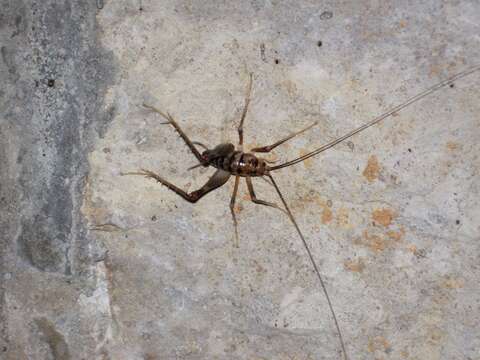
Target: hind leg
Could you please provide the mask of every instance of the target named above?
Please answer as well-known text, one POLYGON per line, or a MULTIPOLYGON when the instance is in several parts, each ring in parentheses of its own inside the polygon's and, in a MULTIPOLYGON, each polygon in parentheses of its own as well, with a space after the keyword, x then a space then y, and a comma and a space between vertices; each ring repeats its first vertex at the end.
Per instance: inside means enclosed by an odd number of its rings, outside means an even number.
POLYGON ((188 193, 169 182, 151 171, 142 169, 141 171, 137 172, 129 172, 122 175, 137 175, 144 176, 148 178, 152 178, 168 188, 173 191, 184 199, 191 203, 195 203, 208 193, 223 185, 227 182, 230 177, 230 173, 222 170, 217 170, 207 182, 201 188, 190 193, 188 193))
POLYGON ((250 177, 246 177, 246 181, 248 190, 251 198, 251 201, 257 204, 268 206, 281 210, 283 212, 285 212, 285 210, 281 208, 277 205, 273 203, 258 199, 255 194, 252 181, 250 177))

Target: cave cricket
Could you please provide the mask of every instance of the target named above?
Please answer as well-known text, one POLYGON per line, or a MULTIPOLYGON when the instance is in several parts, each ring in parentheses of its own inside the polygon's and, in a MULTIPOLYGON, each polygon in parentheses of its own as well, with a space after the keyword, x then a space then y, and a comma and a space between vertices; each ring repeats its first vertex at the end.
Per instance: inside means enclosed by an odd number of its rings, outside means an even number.
POLYGON ((222 186, 233 176, 235 180, 230 206, 235 232, 235 247, 239 245, 238 225, 234 209, 240 178, 245 178, 248 191, 251 199, 254 203, 279 209, 287 215, 295 228, 304 246, 327 301, 330 312, 335 325, 344 359, 348 359, 345 343, 337 318, 324 281, 309 246, 272 174, 272 172, 300 163, 336 145, 393 115, 410 105, 435 92, 449 85, 453 87, 453 82, 480 70, 480 64, 455 75, 439 83, 412 97, 363 125, 328 143, 304 155, 281 164, 272 166, 272 162, 257 156, 253 153, 268 153, 280 145, 310 129, 317 124, 316 122, 301 130, 293 133, 268 146, 256 147, 245 153, 243 145, 244 141, 243 128, 251 98, 253 76, 250 72, 245 102, 238 127, 239 142, 237 148, 231 143, 223 143, 210 149, 204 144, 191 140, 169 113, 165 113, 151 105, 142 104, 147 108, 157 113, 166 120, 165 124, 171 124, 184 141, 199 163, 191 168, 211 166, 218 169, 200 189, 190 192, 186 192, 154 172, 142 169, 141 171, 124 173, 123 175, 140 175, 157 181, 191 203, 195 203, 208 193, 222 186), (255 193, 252 180, 255 177, 261 177, 274 187, 284 208, 274 203, 258 199, 255 193), (200 153, 196 146, 200 146, 204 151, 200 153))

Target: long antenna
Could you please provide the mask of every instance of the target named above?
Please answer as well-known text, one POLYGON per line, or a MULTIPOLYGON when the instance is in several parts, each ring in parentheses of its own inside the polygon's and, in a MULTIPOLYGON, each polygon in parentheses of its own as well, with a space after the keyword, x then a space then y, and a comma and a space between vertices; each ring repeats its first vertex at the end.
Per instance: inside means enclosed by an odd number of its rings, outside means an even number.
POLYGON ((445 80, 414 96, 409 99, 405 102, 391 109, 369 122, 326 144, 317 149, 298 158, 286 162, 277 166, 269 167, 270 171, 276 170, 299 163, 328 149, 340 143, 358 133, 378 123, 388 117, 398 112, 408 106, 437 91, 442 88, 453 83, 455 81, 471 74, 479 70, 480 70, 480 65, 476 65, 445 80))
POLYGON ((271 175, 272 174, 267 174, 276 190, 286 210, 289 217, 297 231, 301 239, 316 273, 325 296, 336 327, 340 342, 343 354, 344 354, 344 360, 348 360, 347 354, 341 330, 338 322, 325 284, 315 261, 312 254, 307 242, 286 202, 278 186, 271 175))

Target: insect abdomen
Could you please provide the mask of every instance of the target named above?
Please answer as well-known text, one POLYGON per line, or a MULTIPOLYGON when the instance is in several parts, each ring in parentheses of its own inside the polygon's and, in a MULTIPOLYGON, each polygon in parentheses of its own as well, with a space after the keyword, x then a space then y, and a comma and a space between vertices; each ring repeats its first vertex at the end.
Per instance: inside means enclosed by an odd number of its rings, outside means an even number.
POLYGON ((216 167, 229 172, 233 175, 236 175, 245 177, 250 176, 250 177, 261 176, 265 175, 266 169, 266 165, 263 160, 258 158, 254 155, 250 153, 245 153, 241 151, 235 151, 230 154, 226 156, 220 157, 216 159, 213 165, 216 167))

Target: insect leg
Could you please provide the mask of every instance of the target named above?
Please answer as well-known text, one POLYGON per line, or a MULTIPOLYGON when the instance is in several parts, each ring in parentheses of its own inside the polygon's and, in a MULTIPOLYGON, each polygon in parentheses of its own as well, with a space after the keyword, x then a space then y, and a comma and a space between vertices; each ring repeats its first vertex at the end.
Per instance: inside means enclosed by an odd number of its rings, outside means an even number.
POLYGON ((141 171, 136 172, 132 172, 121 174, 124 175, 139 175, 154 179, 186 200, 192 203, 195 203, 208 193, 213 190, 223 185, 227 182, 230 177, 230 173, 220 169, 215 172, 210 178, 201 188, 190 193, 188 193, 169 182, 151 171, 142 169, 141 171))
POLYGON ((245 100, 245 104, 242 113, 240 123, 238 127, 239 141, 240 148, 243 149, 243 125, 246 115, 250 101, 250 97, 252 88, 253 75, 251 72, 249 75, 249 80, 246 97, 245 100))
POLYGON ((206 150, 208 150, 208 147, 202 143, 197 141, 196 141, 191 142, 195 145, 197 145, 205 149, 206 150))
POLYGON ((238 248, 240 246, 239 245, 238 225, 237 221, 234 208, 239 182, 240 177, 236 175, 235 180, 234 187, 230 203, 230 208, 233 220, 235 233, 235 239, 234 246, 238 248))
POLYGON ((278 146, 298 135, 302 134, 304 132, 310 129, 314 126, 318 124, 318 122, 314 122, 314 123, 307 127, 297 132, 293 133, 269 146, 258 147, 250 150, 252 152, 267 153, 271 151, 278 146))
POLYGON ((263 200, 257 199, 256 195, 254 191, 252 180, 250 177, 246 177, 246 180, 247 186, 252 202, 262 205, 269 206, 280 210, 288 215, 285 210, 281 208, 277 205, 274 203, 268 202, 263 200))
POLYGON ((297 231, 302 241, 307 253, 310 260, 312 264, 318 279, 327 301, 338 334, 341 347, 344 356, 344 360, 348 360, 346 349, 343 339, 342 333, 332 304, 325 284, 317 265, 314 259, 309 246, 295 219, 286 202, 278 186, 271 175, 272 174, 268 174, 268 178, 269 177, 287 212, 290 219, 297 231))
POLYGON ((204 159, 202 158, 200 153, 197 149, 194 144, 184 132, 180 127, 178 124, 169 113, 163 113, 162 111, 155 107, 144 103, 143 106, 159 114, 164 118, 172 125, 189 148, 202 165, 206 163, 204 159))

